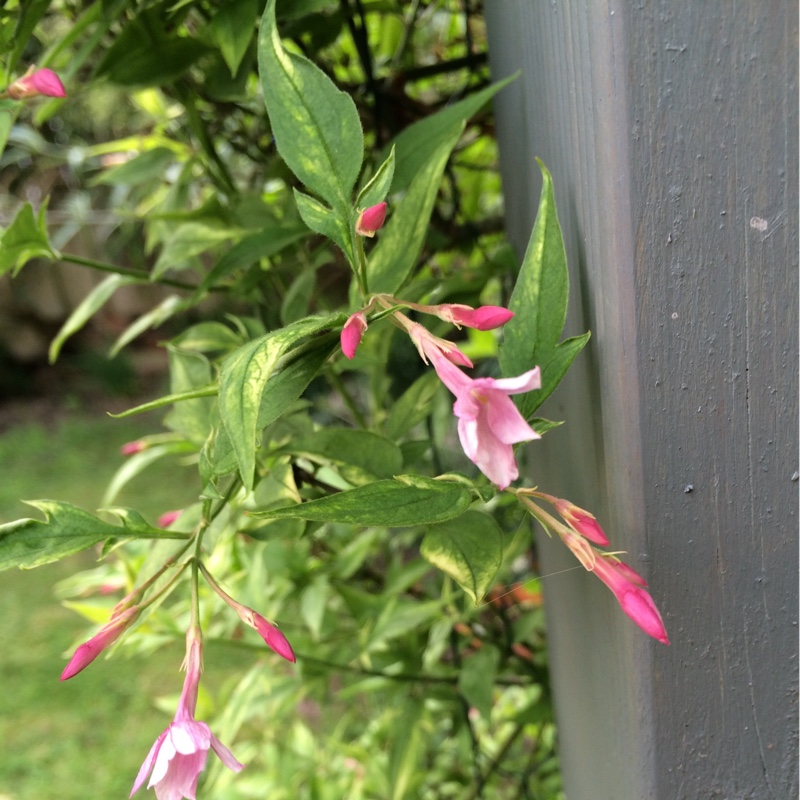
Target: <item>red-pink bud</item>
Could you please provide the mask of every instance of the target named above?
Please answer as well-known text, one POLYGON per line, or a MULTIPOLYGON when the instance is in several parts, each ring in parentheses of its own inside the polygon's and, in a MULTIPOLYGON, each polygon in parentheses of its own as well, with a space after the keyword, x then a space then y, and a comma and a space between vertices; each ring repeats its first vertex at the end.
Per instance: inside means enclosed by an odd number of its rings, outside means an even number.
POLYGON ((277 628, 256 612, 252 611, 253 625, 268 646, 281 656, 292 663, 296 663, 296 657, 290 644, 282 632, 277 628))
POLYGON ((68 680, 80 672, 97 658, 104 649, 111 644, 133 623, 140 613, 140 609, 135 606, 127 609, 112 619, 92 638, 78 647, 63 672, 60 679, 62 681, 68 680))
POLYGON ((382 202, 361 212, 358 217, 356 224, 356 232, 360 235, 372 238, 376 231, 381 228, 385 220, 387 209, 387 202, 382 202))
POLYGON ((362 337, 368 326, 365 315, 361 312, 357 312, 349 317, 342 330, 340 337, 341 348, 345 356, 349 359, 353 359, 362 337))
POLYGON ((437 316, 460 327, 465 326, 484 331, 501 327, 514 317, 514 312, 503 307, 493 306, 482 306, 476 309, 460 304, 443 304, 434 308, 438 309, 437 316))
POLYGON ((126 456, 135 454, 144 450, 147 448, 147 443, 141 439, 123 444, 120 449, 121 454, 126 456))
POLYGON ((568 501, 553 497, 552 501, 556 509, 573 530, 595 544, 602 546, 609 546, 609 541, 603 530, 593 515, 568 501))
POLYGON ((157 521, 158 528, 168 528, 180 517, 183 512, 183 509, 167 511, 159 517, 157 521))
POLYGON ((8 86, 7 91, 9 96, 14 99, 19 99, 37 96, 45 96, 57 98, 62 98, 66 96, 66 92, 62 82, 56 73, 47 68, 37 69, 31 67, 25 74, 8 86))

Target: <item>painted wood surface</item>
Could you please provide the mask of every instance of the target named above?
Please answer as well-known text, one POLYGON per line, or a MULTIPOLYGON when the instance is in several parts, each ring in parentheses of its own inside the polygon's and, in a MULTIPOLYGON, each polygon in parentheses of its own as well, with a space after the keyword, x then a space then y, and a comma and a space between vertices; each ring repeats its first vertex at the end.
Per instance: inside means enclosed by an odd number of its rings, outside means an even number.
POLYGON ((551 170, 572 271, 570 334, 592 329, 591 345, 543 415, 569 421, 528 450, 530 480, 595 511, 613 542, 648 579, 673 643, 667 648, 649 640, 619 610, 609 592, 583 570, 559 572, 574 565, 569 554, 540 536, 544 578, 564 776, 569 800, 789 799, 798 795, 797 715, 798 505, 798 204, 797 11, 787 2, 666 2, 492 0, 486 4, 493 78, 523 72, 495 101, 509 233, 520 256, 530 233, 540 185, 533 157, 540 156, 551 170))

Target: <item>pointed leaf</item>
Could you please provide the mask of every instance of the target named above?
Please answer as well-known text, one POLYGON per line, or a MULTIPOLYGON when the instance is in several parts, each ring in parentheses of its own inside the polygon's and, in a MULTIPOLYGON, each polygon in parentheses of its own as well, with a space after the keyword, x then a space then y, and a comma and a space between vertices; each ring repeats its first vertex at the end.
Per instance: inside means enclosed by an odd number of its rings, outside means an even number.
POLYGON ((109 524, 70 504, 47 500, 35 500, 27 503, 44 513, 47 520, 21 519, 0 526, 0 571, 14 567, 31 568, 55 561, 110 539, 133 539, 149 538, 188 539, 188 534, 167 531, 149 526, 139 515, 123 517, 121 526, 109 524))
POLYGON ((310 229, 327 237, 336 243, 345 254, 353 269, 357 269, 357 257, 347 219, 344 219, 333 210, 312 197, 294 189, 294 194, 300 216, 310 229))
POLYGON ((454 125, 463 124, 483 107, 494 95, 518 76, 514 75, 479 91, 452 105, 405 128, 390 144, 396 149, 396 165, 392 192, 405 191, 425 163, 442 144, 449 139, 450 131, 454 125))
POLYGON ((400 479, 379 481, 360 487, 294 506, 259 512, 252 512, 252 516, 268 518, 297 518, 320 521, 338 522, 370 526, 405 527, 439 522, 459 516, 468 508, 471 498, 467 488, 454 483, 414 477, 413 484, 400 479))
POLYGON ((231 76, 235 76, 253 35, 258 13, 258 0, 228 0, 215 15, 209 26, 209 31, 219 47, 226 64, 230 70, 231 76))
POLYGON ((370 180, 360 191, 356 203, 356 210, 362 210, 371 207, 383 201, 390 190, 394 176, 395 162, 395 146, 390 149, 389 155, 370 180))
POLYGON ((224 241, 234 237, 239 233, 235 230, 213 227, 197 222, 190 222, 178 227, 167 240, 152 270, 151 277, 154 280, 160 277, 169 269, 185 266, 186 261, 224 241))
POLYGON ((15 276, 27 262, 38 257, 54 260, 59 256, 50 244, 47 233, 45 217, 47 204, 45 201, 40 208, 38 216, 34 216, 33 208, 28 202, 21 208, 12 222, 0 237, 0 276, 11 270, 15 276))
POLYGON ((537 158, 542 173, 543 183, 538 212, 529 244, 508 306, 516 316, 504 326, 504 338, 499 350, 499 360, 504 375, 517 375, 539 365, 542 373, 542 389, 520 396, 519 406, 525 416, 530 416, 554 389, 572 361, 588 339, 588 334, 557 344, 565 324, 569 289, 569 281, 565 249, 556 210, 551 174, 537 158))
POLYGON ((248 490, 253 486, 258 429, 257 425, 262 394, 281 357, 299 340, 327 328, 343 324, 343 314, 336 314, 329 317, 315 317, 302 320, 254 340, 231 354, 223 363, 220 379, 219 400, 220 415, 236 454, 243 483, 248 490))
POLYGON ((351 204, 351 192, 360 171, 363 155, 363 137, 359 117, 354 102, 347 93, 339 91, 333 83, 319 68, 302 56, 286 51, 281 41, 275 20, 275 0, 268 0, 261 23, 258 45, 260 79, 277 149, 295 175, 312 191, 316 193, 339 212, 351 204))
POLYGON ((118 288, 138 283, 142 283, 146 281, 116 274, 112 274, 96 286, 81 302, 65 322, 52 342, 49 349, 49 360, 51 364, 55 362, 65 341, 84 326, 99 309, 111 298, 118 288))
POLYGON ((157 328, 177 313, 187 308, 191 303, 176 295, 170 295, 163 300, 154 308, 137 319, 122 333, 114 343, 109 352, 110 357, 116 356, 125 346, 142 333, 151 328, 157 328))
POLYGON ((457 519, 428 529, 422 542, 421 553, 424 558, 450 576, 467 592, 476 604, 482 599, 492 584, 502 563, 504 544, 504 539, 502 531, 492 517, 477 511, 468 511, 457 519))

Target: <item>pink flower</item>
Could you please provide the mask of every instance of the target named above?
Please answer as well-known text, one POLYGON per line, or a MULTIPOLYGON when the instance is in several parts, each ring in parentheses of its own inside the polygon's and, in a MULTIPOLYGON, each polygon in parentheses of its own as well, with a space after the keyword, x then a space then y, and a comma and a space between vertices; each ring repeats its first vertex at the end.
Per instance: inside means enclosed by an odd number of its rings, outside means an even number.
POLYGON ((609 540, 594 516, 589 512, 575 505, 569 501, 551 496, 543 493, 537 493, 537 495, 552 503, 556 510, 572 529, 577 533, 595 544, 602 546, 609 546, 609 540))
POLYGON ((395 318, 400 320, 408 332, 423 360, 427 364, 429 360, 435 364, 437 359, 445 359, 449 362, 463 366, 472 367, 473 365, 470 359, 453 343, 435 336, 420 324, 412 322, 402 314, 395 314, 395 318))
POLYGON ((372 238, 377 230, 381 228, 385 220, 387 208, 387 202, 382 202, 360 212, 356 224, 356 232, 360 235, 372 238))
POLYGON ((361 312, 357 312, 349 317, 342 330, 340 337, 341 348, 345 356, 351 360, 354 358, 356 351, 364 333, 368 327, 365 315, 361 312))
POLYGON ((116 640, 135 620, 141 611, 137 606, 126 608, 116 615, 112 615, 111 620, 92 638, 78 647, 62 673, 60 680, 65 681, 75 676, 96 659, 102 651, 116 640))
POLYGON ((46 96, 58 98, 66 97, 66 92, 62 82, 56 73, 47 68, 37 69, 31 66, 26 73, 8 86, 7 92, 11 98, 16 99, 38 96, 46 96))
POLYGON ((614 594, 623 610, 644 632, 661 642, 668 645, 669 641, 661 616, 651 596, 643 587, 647 585, 643 578, 630 567, 612 556, 597 552, 582 538, 565 529, 559 532, 564 542, 587 570, 594 573, 614 594))
POLYGON ((199 775, 205 768, 209 749, 213 750, 225 765, 236 773, 245 768, 211 732, 207 724, 194 719, 202 660, 200 640, 190 633, 186 663, 187 674, 174 720, 164 732, 159 736, 142 765, 133 786, 130 797, 137 792, 151 771, 148 788, 155 788, 157 800, 195 800, 199 775))
POLYGON ((261 635, 268 647, 290 662, 295 663, 296 657, 288 641, 278 628, 252 609, 238 602, 225 592, 204 565, 200 562, 200 569, 209 584, 216 592, 237 614, 244 623, 253 628, 261 635))
POLYGON ((183 512, 183 509, 179 509, 166 512, 160 516, 157 521, 158 528, 168 528, 180 517, 183 512))
POLYGON ((296 657, 290 644, 282 632, 275 626, 270 623, 263 617, 251 609, 247 609, 252 614, 252 622, 247 622, 255 628, 262 637, 268 646, 285 659, 296 664, 296 657))
POLYGON ((143 440, 136 440, 123 444, 120 449, 121 454, 126 456, 135 454, 144 450, 147 448, 147 443, 143 440))
POLYGON ((464 326, 484 331, 501 327, 514 317, 514 312, 502 307, 494 306, 482 306, 476 309, 461 304, 443 304, 438 306, 432 306, 433 312, 442 319, 459 327, 464 326))
POLYGON ((428 352, 438 376, 456 398, 453 409, 458 419, 458 433, 464 452, 501 491, 519 476, 513 450, 512 444, 541 438, 524 419, 508 395, 539 389, 541 382, 539 366, 514 378, 503 379, 481 378, 471 379, 444 357, 428 352))

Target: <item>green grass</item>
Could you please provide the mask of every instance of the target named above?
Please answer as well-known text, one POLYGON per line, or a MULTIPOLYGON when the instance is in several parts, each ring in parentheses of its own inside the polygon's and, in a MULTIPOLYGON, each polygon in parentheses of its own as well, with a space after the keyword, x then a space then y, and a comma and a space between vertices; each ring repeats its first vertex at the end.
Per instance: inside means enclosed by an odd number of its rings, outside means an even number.
MULTIPOLYGON (((58 681, 71 645, 89 629, 87 622, 59 604, 53 593, 54 583, 94 564, 94 553, 84 553, 54 564, 27 571, 0 572, 0 743, 0 800, 84 800, 88 798, 126 798, 143 758, 169 719, 152 705, 154 695, 180 693, 182 646, 178 642, 146 658, 117 655, 109 661, 101 657, 84 672, 64 684, 58 681)), ((100 415, 92 420, 69 416, 53 428, 34 424, 23 424, 0 436, 0 463, 5 467, 0 485, 0 523, 40 513, 21 503, 20 498, 65 500, 95 512, 108 480, 122 462, 119 446, 155 429, 156 419, 113 420, 100 415)), ((182 507, 196 497, 198 489, 195 471, 166 465, 134 480, 117 502, 138 508, 152 521, 165 510, 182 507)))

